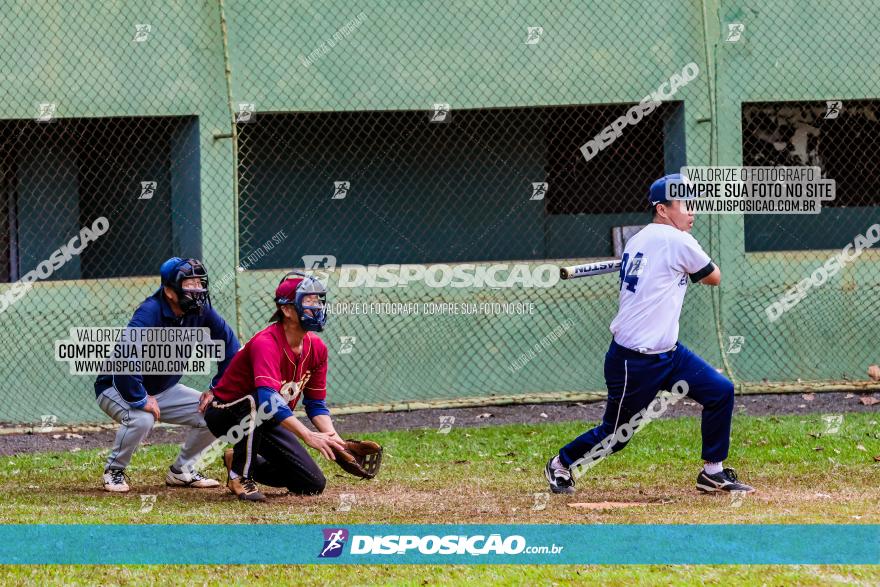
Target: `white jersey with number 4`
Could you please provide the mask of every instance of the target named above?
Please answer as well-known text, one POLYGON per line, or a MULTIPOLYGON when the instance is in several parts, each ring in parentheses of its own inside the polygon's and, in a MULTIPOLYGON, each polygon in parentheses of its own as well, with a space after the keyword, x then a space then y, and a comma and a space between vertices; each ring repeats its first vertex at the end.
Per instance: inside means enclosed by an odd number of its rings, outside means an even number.
POLYGON ((667 351, 677 343, 679 330, 679 319, 690 275, 705 269, 711 261, 695 238, 688 233, 666 224, 651 223, 629 239, 625 247, 620 274, 619 311, 610 326, 615 341, 621 346, 647 353, 655 353, 667 351))

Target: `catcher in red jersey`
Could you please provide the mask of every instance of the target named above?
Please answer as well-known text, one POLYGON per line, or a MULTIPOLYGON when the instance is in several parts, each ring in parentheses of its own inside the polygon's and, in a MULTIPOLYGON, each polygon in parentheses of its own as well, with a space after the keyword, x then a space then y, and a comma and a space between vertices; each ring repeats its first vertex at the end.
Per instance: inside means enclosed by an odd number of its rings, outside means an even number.
POLYGON ((227 487, 242 501, 265 501, 257 483, 275 487, 285 487, 292 493, 303 495, 321 494, 327 482, 323 473, 300 442, 314 448, 326 458, 337 462, 348 472, 366 478, 374 477, 381 461, 381 446, 369 441, 343 440, 335 429, 325 402, 328 349, 316 332, 322 331, 326 322, 326 287, 314 277, 295 271, 287 274, 275 291, 276 310, 270 325, 253 336, 234 357, 210 396, 204 397, 201 405, 209 430, 219 438, 226 437, 234 446, 223 454, 228 476, 227 487), (310 430, 293 415, 293 410, 301 397, 307 415, 317 431, 310 430))

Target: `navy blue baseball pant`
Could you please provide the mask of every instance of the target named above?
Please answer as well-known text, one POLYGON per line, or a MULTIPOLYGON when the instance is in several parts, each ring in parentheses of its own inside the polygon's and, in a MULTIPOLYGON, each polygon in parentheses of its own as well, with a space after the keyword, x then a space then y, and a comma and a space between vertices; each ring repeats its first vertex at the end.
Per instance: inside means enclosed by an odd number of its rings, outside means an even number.
MULTIPOLYGON (((327 482, 321 470, 298 440, 295 434, 270 419, 255 427, 252 436, 246 430, 244 437, 233 445, 232 470, 245 477, 252 477, 256 482, 273 487, 286 487, 292 494, 315 495, 322 493, 327 482)), ((225 404, 215 401, 206 408, 205 421, 212 434, 218 438, 225 437, 232 427, 239 425, 249 416, 255 424, 257 399, 256 393, 225 404)))
MULTIPOLYGON (((732 415, 734 403, 734 388, 731 381, 716 371, 711 365, 680 343, 672 351, 654 355, 643 354, 623 347, 612 341, 605 358, 604 372, 608 393, 606 408, 602 421, 599 425, 578 437, 560 450, 560 460, 567 468, 586 455, 605 438, 615 434, 619 427, 648 406, 662 390, 670 390, 676 382, 683 380, 688 384, 687 397, 703 406, 701 427, 702 443, 702 459, 709 462, 722 462, 728 455, 732 415)), ((628 442, 615 439, 608 454, 622 450, 628 442)))

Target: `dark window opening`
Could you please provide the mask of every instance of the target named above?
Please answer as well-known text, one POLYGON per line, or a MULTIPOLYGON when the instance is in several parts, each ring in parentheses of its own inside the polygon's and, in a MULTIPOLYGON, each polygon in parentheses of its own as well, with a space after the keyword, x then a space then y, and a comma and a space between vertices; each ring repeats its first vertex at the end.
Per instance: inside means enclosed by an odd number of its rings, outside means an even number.
MULTIPOLYGON (((669 120, 681 104, 663 104, 637 124, 625 127, 620 137, 588 162, 579 148, 629 109, 631 105, 545 107, 449 111, 445 122, 431 122, 429 111, 398 111, 259 114, 253 121, 239 124, 240 257, 254 259, 249 269, 280 268, 301 263, 302 256, 333 255, 339 264, 475 262, 479 261, 556 258, 612 254, 612 226, 648 221, 647 187, 664 172, 665 153, 670 147, 669 120), (291 236, 265 254, 260 253, 264 243, 280 230, 291 236), (533 186, 547 183, 545 194, 533 186)), ((674 148, 684 151, 683 139, 674 148)))
POLYGON ((551 187, 548 197, 548 214, 599 214, 647 211, 647 191, 654 180, 664 175, 664 125, 677 104, 664 104, 636 124, 624 127, 620 136, 588 161, 578 149, 587 141, 582 136, 594 137, 620 117, 625 116, 632 104, 558 109, 551 112, 548 136, 548 182, 551 187), (569 157, 572 152, 578 153, 578 157, 569 157))
POLYGON ((0 122, 0 192, 2 196, 0 237, 0 270, 7 281, 16 280, 39 265, 98 218, 106 216, 110 229, 54 270, 48 279, 86 279, 155 274, 161 262, 173 254, 201 256, 198 122, 195 117, 152 117, 142 118, 61 119, 51 122, 12 120, 0 122))
POLYGON ((880 204, 880 102, 863 100, 830 104, 826 101, 744 104, 742 110, 743 144, 743 166, 817 166, 822 169, 823 177, 836 180, 836 200, 823 202, 820 215, 745 215, 745 245, 748 252, 790 250, 835 249, 843 247, 871 224, 870 219, 880 204))

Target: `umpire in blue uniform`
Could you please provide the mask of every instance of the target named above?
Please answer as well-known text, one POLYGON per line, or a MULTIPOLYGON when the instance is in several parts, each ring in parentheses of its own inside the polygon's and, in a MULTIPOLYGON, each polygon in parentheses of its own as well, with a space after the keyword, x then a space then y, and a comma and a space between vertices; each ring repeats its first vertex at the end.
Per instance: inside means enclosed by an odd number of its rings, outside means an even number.
MULTIPOLYGON (((214 441, 214 436, 208 429, 198 407, 204 396, 209 397, 209 392, 204 393, 180 384, 181 374, 161 375, 148 374, 122 375, 102 374, 96 379, 95 388, 98 404, 105 413, 120 425, 103 473, 103 488, 112 492, 129 492, 128 477, 125 472, 134 452, 158 420, 190 427, 177 459, 166 472, 166 484, 171 486, 202 488, 219 487, 219 481, 207 478, 193 468, 198 455, 214 441)), ((225 342, 225 358, 218 364, 218 371, 212 382, 212 387, 217 383, 240 345, 229 324, 211 307, 208 289, 208 274, 203 264, 198 259, 173 257, 163 263, 160 270, 161 284, 158 290, 139 305, 129 323, 127 328, 174 327, 207 327, 213 340, 225 342)))

